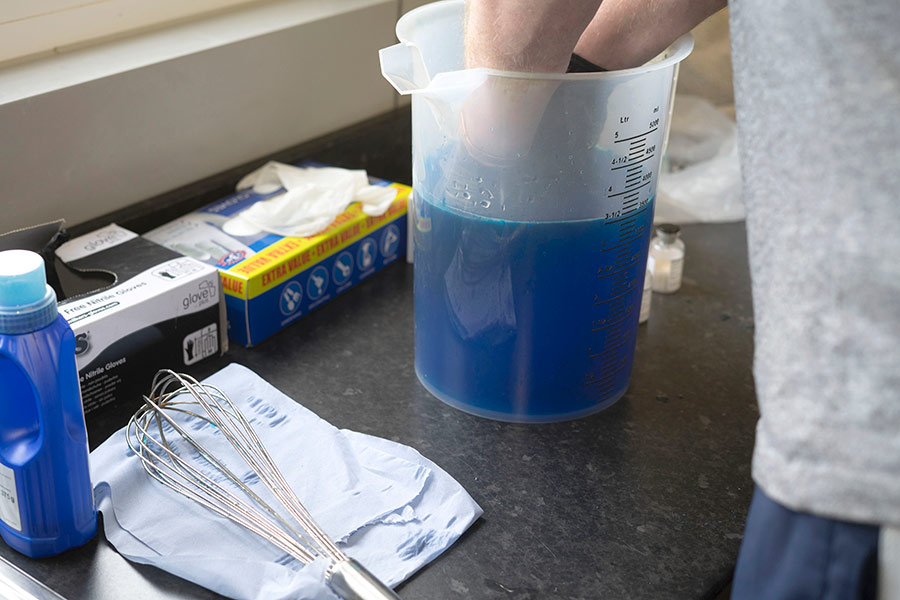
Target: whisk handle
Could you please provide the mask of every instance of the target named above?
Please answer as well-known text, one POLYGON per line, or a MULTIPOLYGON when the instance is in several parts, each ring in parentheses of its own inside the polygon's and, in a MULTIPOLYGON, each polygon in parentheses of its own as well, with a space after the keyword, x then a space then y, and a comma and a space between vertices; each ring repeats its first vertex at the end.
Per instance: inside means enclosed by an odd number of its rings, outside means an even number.
POLYGON ((392 590, 381 582, 360 564, 352 559, 348 559, 335 562, 330 569, 327 580, 332 590, 345 600, 402 600, 392 590))

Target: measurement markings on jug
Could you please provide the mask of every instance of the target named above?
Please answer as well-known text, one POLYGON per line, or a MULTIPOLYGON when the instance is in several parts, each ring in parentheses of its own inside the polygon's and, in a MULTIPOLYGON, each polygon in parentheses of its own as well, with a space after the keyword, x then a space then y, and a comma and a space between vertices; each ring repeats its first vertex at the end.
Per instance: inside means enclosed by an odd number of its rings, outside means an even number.
POLYGON ((630 287, 629 282, 624 271, 623 271, 620 278, 617 278, 611 290, 614 295, 618 296, 621 292, 625 291, 630 287))
POLYGON ((613 194, 608 194, 608 198, 611 198, 624 195, 637 189, 640 189, 649 185, 650 185, 651 181, 646 181, 646 182, 636 187, 632 187, 631 189, 625 189, 624 191, 613 194))
POLYGON ((618 373, 624 366, 622 363, 619 367, 609 372, 599 376, 593 373, 589 373, 586 377, 584 386, 595 385, 602 389, 598 390, 601 394, 611 390, 612 385, 614 384, 615 378, 618 373), (608 391, 607 388, 611 388, 608 391))
POLYGON ((614 171, 622 169, 640 163, 642 163, 655 157, 651 154, 639 160, 633 161, 613 167, 611 170, 614 171))
MULTIPOLYGON (((628 254, 616 258, 615 266, 617 267, 617 273, 624 277, 628 275, 626 268, 619 268, 622 267, 626 267, 630 261, 628 254)), ((612 287, 611 291, 615 296, 619 292, 624 280, 621 280, 617 279, 612 280, 612 287)))
POLYGON ((625 344, 627 335, 619 334, 611 337, 607 339, 614 342, 603 352, 599 354, 601 370, 605 371, 608 367, 617 363, 617 351, 625 344))
POLYGON ((618 302, 614 304, 611 304, 607 318, 594 320, 592 323, 591 333, 596 333, 607 329, 619 323, 629 312, 624 305, 621 297, 618 302))
POLYGON ((616 357, 622 347, 626 346, 628 338, 630 337, 630 332, 619 332, 615 335, 611 335, 607 336, 606 343, 607 347, 598 358, 600 362, 601 372, 606 371, 610 363, 615 364, 616 357))
MULTIPOLYGON (((632 243, 638 236, 634 236, 630 238, 620 238, 620 243, 614 246, 607 248, 602 249, 600 252, 607 252, 611 251, 618 250, 627 245, 632 243)), ((640 229, 643 230, 643 228, 640 229)))
POLYGON ((627 295, 627 291, 619 295, 611 297, 605 300, 600 301, 595 303, 596 306, 600 306, 604 304, 607 304, 622 297, 623 296, 627 295))
POLYGON ((643 165, 639 164, 632 169, 626 172, 626 186, 633 183, 635 178, 640 182, 640 178, 643 174, 643 165))
MULTIPOLYGON (((611 356, 607 359, 601 363, 601 369, 606 372, 609 372, 611 376, 616 373, 622 364, 622 357, 611 356)), ((603 378, 599 378, 596 383, 599 383, 603 381, 603 378)))
POLYGON ((626 138, 618 139, 614 140, 614 143, 618 143, 626 141, 630 141, 635 140, 639 138, 644 138, 650 134, 656 132, 658 129, 658 119, 651 121, 651 129, 643 133, 633 136, 626 138))
POLYGON ((648 172, 641 174, 641 172, 637 172, 636 174, 641 176, 631 183, 626 183, 626 190, 630 191, 644 187, 649 184, 652 177, 652 172, 648 172), (638 185, 638 182, 643 182, 643 185, 638 185))
POLYGON ((628 316, 631 312, 631 307, 625 305, 625 300, 620 298, 618 303, 617 303, 609 309, 609 317, 614 323, 618 322, 628 316))
POLYGON ((647 154, 645 151, 646 145, 646 140, 645 138, 639 141, 642 142, 636 146, 631 146, 628 151, 629 161, 633 161, 647 154))
MULTIPOLYGON (((637 215, 628 215, 630 216, 623 217, 618 219, 606 221, 605 224, 608 225, 620 222, 621 221, 627 219, 631 219, 635 217, 637 215)), ((640 210, 637 214, 639 214, 643 212, 649 208, 650 207, 644 207, 646 208, 640 210)))
POLYGON ((620 263, 617 263, 606 268, 610 270, 604 274, 600 274, 605 269, 602 267, 599 268, 597 278, 600 279, 604 279, 627 269, 628 269, 629 265, 625 263, 625 266, 619 266, 620 263))
POLYGON ((623 197, 623 214, 627 214, 628 210, 634 208, 638 204, 639 200, 639 192, 635 191, 623 197))
MULTIPOLYGON (((633 345, 636 332, 632 324, 637 313, 637 296, 642 244, 647 232, 652 189, 655 179, 655 167, 648 168, 643 164, 656 157, 658 142, 654 134, 659 130, 659 119, 653 119, 645 132, 615 140, 622 153, 611 159, 610 173, 613 177, 605 193, 610 206, 603 229, 608 232, 611 245, 602 247, 598 255, 601 259, 596 274, 601 293, 594 295, 593 303, 595 314, 591 323, 591 341, 586 354, 591 363, 582 384, 589 387, 599 396, 614 392, 621 383, 622 372, 629 368, 630 362, 626 354, 633 345)), ((614 137, 627 134, 616 132, 614 137)))
POLYGON ((632 216, 619 222, 619 235, 626 233, 634 229, 635 225, 635 217, 632 216))
POLYGON ((591 356, 591 358, 600 360, 601 371, 604 371, 603 367, 604 363, 615 357, 618 350, 624 345, 628 336, 620 332, 615 335, 607 335, 605 342, 605 346, 603 350, 591 356))
MULTIPOLYGON (((585 385, 597 385, 609 380, 611 378, 616 374, 616 369, 610 370, 606 367, 615 365, 617 361, 615 359, 611 360, 601 361, 599 365, 599 374, 595 371, 589 374, 590 382, 585 385)), ((603 359, 605 355, 612 353, 611 356, 614 356, 614 352, 620 348, 616 347, 597 355, 597 359, 603 359)))

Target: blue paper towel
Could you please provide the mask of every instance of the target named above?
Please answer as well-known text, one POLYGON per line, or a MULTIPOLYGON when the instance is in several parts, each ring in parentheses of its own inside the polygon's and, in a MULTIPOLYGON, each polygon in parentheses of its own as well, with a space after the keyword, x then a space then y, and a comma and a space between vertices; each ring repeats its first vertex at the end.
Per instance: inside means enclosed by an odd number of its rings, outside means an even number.
MULTIPOLYGON (((390 586, 396 586, 451 545, 483 512, 459 484, 437 466, 407 446, 355 432, 339 430, 290 399, 249 369, 233 363, 204 381, 223 390, 252 423, 262 441, 307 509, 322 527, 350 555, 390 586)), ((127 559, 155 566, 229 597, 253 599, 303 598, 313 600, 336 598, 322 580, 327 563, 323 560, 304 566, 264 540, 157 483, 146 474, 137 457, 128 449, 123 428, 90 454, 95 496, 103 518, 106 537, 127 559)), ((230 447, 212 427, 200 427, 191 433, 219 456, 231 456, 230 447)), ((235 467, 236 474, 248 470, 235 467)))

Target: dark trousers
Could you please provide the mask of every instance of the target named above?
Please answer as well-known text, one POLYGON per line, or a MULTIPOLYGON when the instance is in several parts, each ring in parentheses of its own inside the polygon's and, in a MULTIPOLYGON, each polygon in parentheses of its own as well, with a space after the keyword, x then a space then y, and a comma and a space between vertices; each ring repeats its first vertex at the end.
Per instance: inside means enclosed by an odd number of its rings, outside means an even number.
POLYGON ((732 600, 840 600, 875 599, 877 592, 877 562, 879 527, 829 519, 787 509, 771 499, 757 486, 751 505, 732 587, 732 600))

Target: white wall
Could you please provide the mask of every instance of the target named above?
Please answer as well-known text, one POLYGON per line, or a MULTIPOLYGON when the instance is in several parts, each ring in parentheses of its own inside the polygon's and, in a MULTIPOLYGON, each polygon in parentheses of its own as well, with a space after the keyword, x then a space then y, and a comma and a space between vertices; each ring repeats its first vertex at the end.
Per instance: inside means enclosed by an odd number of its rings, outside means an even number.
POLYGON ((63 217, 72 225, 388 111, 398 105, 398 96, 379 73, 377 49, 395 43, 394 26, 399 15, 425 2, 408 0, 283 0, 157 31, 0 70, 0 232, 63 217))

